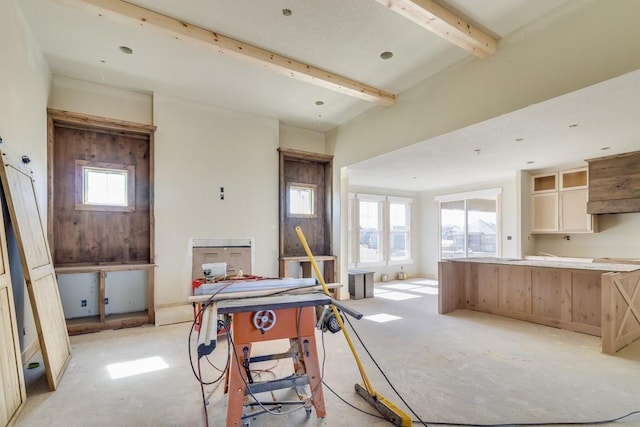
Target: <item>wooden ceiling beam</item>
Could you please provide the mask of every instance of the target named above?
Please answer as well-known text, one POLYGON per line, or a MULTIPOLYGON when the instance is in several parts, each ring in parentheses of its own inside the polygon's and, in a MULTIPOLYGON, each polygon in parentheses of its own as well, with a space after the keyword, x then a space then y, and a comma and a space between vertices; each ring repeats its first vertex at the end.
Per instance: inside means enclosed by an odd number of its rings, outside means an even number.
POLYGON ((208 30, 121 0, 57 0, 60 2, 78 8, 89 9, 101 15, 110 15, 118 19, 123 18, 128 21, 135 21, 141 26, 154 28, 179 39, 185 40, 189 39, 204 43, 213 47, 218 53, 234 55, 256 66, 262 67, 279 74, 288 76, 301 81, 312 84, 363 100, 387 106, 392 105, 395 101, 395 95, 390 93, 310 65, 226 36, 214 31, 208 30))
POLYGON ((480 58, 485 58, 495 53, 497 48, 497 40, 433 0, 375 0, 379 3, 457 46, 480 58))

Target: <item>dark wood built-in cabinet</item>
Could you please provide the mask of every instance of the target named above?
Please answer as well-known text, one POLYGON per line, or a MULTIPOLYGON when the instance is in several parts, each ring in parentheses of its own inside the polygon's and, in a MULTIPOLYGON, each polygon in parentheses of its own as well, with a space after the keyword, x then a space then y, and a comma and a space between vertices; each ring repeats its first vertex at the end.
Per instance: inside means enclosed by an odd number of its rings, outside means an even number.
POLYGON ((280 158, 280 204, 279 221, 280 225, 279 254, 279 276, 284 277, 292 277, 289 263, 300 263, 303 277, 312 277, 309 260, 299 239, 296 232, 296 226, 301 228, 313 255, 320 262, 324 263, 324 277, 326 282, 335 282, 337 274, 336 270, 337 266, 336 258, 332 253, 331 226, 332 204, 332 156, 323 154, 280 148, 279 152, 280 158), (293 184, 313 188, 314 194, 314 213, 310 215, 290 215, 289 186, 293 184))
POLYGON ((70 333, 88 332, 108 328, 126 327, 154 322, 153 259, 153 142, 154 126, 134 123, 56 110, 49 110, 48 143, 49 172, 48 181, 48 236, 70 333), (87 205, 83 185, 83 167, 127 173, 127 196, 124 206, 87 205))

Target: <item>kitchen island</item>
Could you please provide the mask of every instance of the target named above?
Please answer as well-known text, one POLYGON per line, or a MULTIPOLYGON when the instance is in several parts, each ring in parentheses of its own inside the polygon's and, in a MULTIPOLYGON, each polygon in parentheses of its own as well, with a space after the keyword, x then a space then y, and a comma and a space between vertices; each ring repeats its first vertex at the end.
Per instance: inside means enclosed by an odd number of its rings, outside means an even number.
POLYGON ((602 337, 602 351, 611 355, 640 336, 640 265, 628 264, 592 263, 521 259, 487 258, 461 258, 439 262, 439 312, 443 314, 459 309, 470 309, 570 330, 602 337))

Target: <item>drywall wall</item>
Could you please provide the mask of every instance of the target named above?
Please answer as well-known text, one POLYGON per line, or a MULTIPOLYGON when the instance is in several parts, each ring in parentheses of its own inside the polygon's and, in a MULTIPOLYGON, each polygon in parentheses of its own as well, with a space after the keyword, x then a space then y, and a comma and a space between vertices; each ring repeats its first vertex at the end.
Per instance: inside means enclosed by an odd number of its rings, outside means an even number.
POLYGON ((280 147, 316 153, 325 153, 325 133, 301 128, 280 123, 279 128, 280 147))
MULTIPOLYGON (((500 41, 498 53, 486 59, 469 58, 428 79, 397 96, 396 104, 391 107, 377 107, 328 132, 326 137, 327 151, 334 155, 334 182, 341 182, 340 168, 365 159, 438 136, 630 72, 640 68, 640 56, 628 54, 636 51, 640 33, 636 18, 640 13, 640 2, 629 0, 619 0, 613 8, 608 0, 597 0, 586 2, 571 2, 537 22, 500 41), (585 31, 585 28, 598 28, 598 31, 585 31)), ((333 218, 335 250, 341 259, 342 281, 346 280, 343 250, 344 241, 339 238, 346 233, 346 224, 340 222, 341 210, 335 210, 333 218)), ((334 195, 334 201, 345 203, 347 195, 343 193, 334 195)))
POLYGON ((156 262, 155 289, 158 323, 189 319, 191 307, 185 303, 191 290, 192 257, 191 248, 193 238, 252 238, 254 246, 253 274, 273 277, 277 276, 278 244, 278 163, 279 127, 277 120, 205 105, 155 93, 154 98, 154 123, 157 127, 155 138, 155 234, 156 262), (164 316, 163 310, 173 310, 180 305, 178 314, 164 316), (224 187, 224 200, 220 199, 220 187, 224 187))
POLYGON ((513 178, 507 180, 479 183, 467 186, 447 188, 432 192, 419 193, 418 201, 419 213, 418 222, 420 231, 418 268, 421 275, 433 278, 437 277, 437 264, 439 260, 439 244, 440 240, 439 217, 439 205, 435 198, 444 195, 470 192, 496 188, 501 188, 499 224, 501 231, 500 252, 497 256, 510 257, 517 257, 520 251, 520 246, 516 237, 519 233, 520 224, 519 217, 520 213, 519 202, 519 182, 515 173, 513 178))
MULTIPOLYGON (((47 142, 46 109, 50 77, 49 71, 42 54, 33 37, 15 0, 0 1, 0 51, 3 59, 0 73, 0 136, 4 140, 0 148, 13 159, 18 159, 23 155, 28 155, 31 160, 30 164, 36 184, 37 197, 43 219, 46 218, 47 186, 47 142)), ((18 327, 23 358, 29 357, 38 347, 37 333, 23 278, 20 272, 15 238, 9 235, 9 255, 12 272, 12 281, 18 317, 18 327)))
POLYGON ((613 214, 599 215, 599 222, 600 232, 592 234, 571 234, 568 241, 558 234, 552 235, 533 235, 531 239, 535 241, 534 252, 528 255, 535 255, 541 252, 562 256, 595 258, 604 257, 627 258, 640 258, 640 245, 638 238, 640 231, 640 213, 626 213, 622 214, 613 214))
POLYGON ((49 102, 49 108, 69 111, 144 124, 153 124, 152 103, 152 95, 144 93, 126 90, 106 85, 93 83, 58 75, 52 75, 51 94, 49 102))

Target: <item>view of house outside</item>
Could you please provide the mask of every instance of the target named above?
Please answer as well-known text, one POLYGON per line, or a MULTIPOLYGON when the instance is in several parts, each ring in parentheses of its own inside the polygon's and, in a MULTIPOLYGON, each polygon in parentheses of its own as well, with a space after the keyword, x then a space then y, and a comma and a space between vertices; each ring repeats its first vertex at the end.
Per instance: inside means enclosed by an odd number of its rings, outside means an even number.
POLYGON ((471 199, 441 203, 441 259, 472 257, 492 257, 497 255, 497 222, 496 201, 491 199, 471 199))

